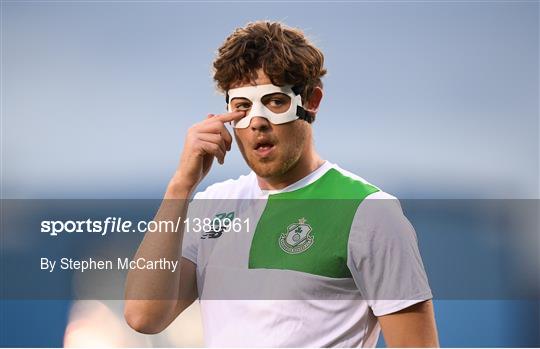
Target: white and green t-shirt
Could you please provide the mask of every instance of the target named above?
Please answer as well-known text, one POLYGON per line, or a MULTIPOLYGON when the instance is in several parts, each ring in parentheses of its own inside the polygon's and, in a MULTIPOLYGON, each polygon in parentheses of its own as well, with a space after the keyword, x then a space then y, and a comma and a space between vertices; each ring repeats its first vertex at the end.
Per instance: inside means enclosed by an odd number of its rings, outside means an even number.
POLYGON ((183 256, 197 264, 197 283, 206 345, 225 347, 372 347, 376 345, 380 330, 376 317, 394 312, 432 297, 418 248, 415 231, 405 216, 397 199, 361 178, 326 161, 322 166, 304 178, 281 190, 260 190, 255 173, 212 185, 203 192, 197 193, 190 205, 188 217, 237 220, 229 229, 196 230, 193 224, 186 228, 183 245, 183 256))

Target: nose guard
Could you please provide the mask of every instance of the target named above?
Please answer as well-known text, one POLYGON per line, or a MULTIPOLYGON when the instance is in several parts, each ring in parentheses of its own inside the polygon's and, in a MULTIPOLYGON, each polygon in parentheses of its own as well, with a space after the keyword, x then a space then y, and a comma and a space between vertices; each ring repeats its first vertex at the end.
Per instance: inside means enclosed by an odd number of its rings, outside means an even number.
POLYGON ((247 128, 254 117, 264 117, 273 124, 283 124, 293 121, 297 119, 301 119, 311 123, 313 118, 303 107, 300 92, 302 88, 290 85, 278 86, 271 84, 251 86, 230 89, 226 94, 226 100, 229 112, 233 111, 231 103, 234 98, 242 98, 251 101, 251 107, 249 113, 243 118, 237 121, 232 125, 236 128, 247 128), (266 107, 262 101, 263 97, 274 93, 282 93, 290 97, 291 102, 288 110, 282 113, 275 113, 266 107))

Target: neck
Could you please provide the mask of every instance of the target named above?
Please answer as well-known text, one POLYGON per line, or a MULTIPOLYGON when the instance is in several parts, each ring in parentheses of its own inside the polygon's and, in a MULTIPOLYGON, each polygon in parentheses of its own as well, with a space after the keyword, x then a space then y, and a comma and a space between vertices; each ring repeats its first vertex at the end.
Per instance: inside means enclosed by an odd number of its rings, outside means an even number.
POLYGON ((279 176, 265 177, 257 176, 258 184, 262 190, 275 190, 282 189, 290 185, 307 176, 321 166, 325 162, 313 151, 301 157, 296 164, 291 167, 287 172, 279 176))

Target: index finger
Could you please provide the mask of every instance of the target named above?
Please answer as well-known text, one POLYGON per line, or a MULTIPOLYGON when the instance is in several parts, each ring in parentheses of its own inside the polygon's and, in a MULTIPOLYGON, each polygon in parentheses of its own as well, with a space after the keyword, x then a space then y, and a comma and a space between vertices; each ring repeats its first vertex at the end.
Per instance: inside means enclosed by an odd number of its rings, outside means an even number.
POLYGON ((244 112, 246 111, 236 111, 234 112, 230 112, 214 116, 214 118, 216 118, 222 122, 228 122, 238 120, 244 117, 246 113, 244 112))

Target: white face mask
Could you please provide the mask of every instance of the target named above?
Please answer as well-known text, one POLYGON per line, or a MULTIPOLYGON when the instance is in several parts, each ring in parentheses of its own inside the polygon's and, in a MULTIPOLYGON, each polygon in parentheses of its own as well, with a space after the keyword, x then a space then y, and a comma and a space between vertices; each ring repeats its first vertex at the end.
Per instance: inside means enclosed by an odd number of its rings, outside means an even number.
MULTIPOLYGON (((311 116, 303 109, 302 104, 301 95, 296 93, 291 85, 281 86, 276 86, 272 84, 267 84, 230 89, 227 94, 228 111, 246 110, 249 108, 249 112, 245 117, 234 123, 234 128, 247 128, 250 124, 252 118, 257 117, 263 117, 269 120, 273 124, 281 124, 290 122, 300 118, 305 120, 311 123, 311 116), (267 107, 268 100, 272 100, 271 95, 275 94, 279 96, 277 100, 286 101, 289 105, 288 109, 279 113, 274 112, 267 107), (249 107, 236 108, 234 104, 249 104, 249 107), (249 103, 245 102, 239 103, 233 99, 247 99, 249 103)), ((279 106, 274 106, 274 110, 279 109, 279 106)))

